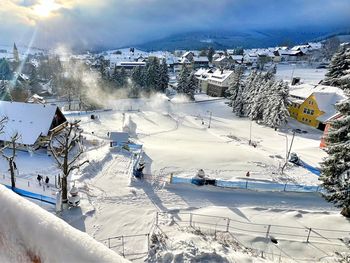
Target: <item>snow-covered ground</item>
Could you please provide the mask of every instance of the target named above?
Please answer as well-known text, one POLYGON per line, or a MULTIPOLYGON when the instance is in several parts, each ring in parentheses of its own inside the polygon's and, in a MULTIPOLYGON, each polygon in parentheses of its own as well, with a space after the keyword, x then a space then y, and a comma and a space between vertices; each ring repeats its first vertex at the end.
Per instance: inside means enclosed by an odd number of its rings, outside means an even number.
MULTIPOLYGON (((279 174, 279 167, 283 165, 286 152, 286 136, 290 145, 292 138, 292 129, 297 128, 308 132, 295 135, 292 152, 297 152, 301 159, 316 167, 326 154, 319 147, 321 132, 291 120, 288 126, 278 131, 262 126, 243 118, 235 117, 223 99, 207 101, 208 97, 202 94, 196 97, 202 102, 190 103, 180 96, 170 101, 163 95, 155 95, 151 98, 115 100, 108 103, 107 107, 114 110, 106 112, 98 112, 99 118, 92 121, 90 114, 72 115, 70 119, 81 119, 86 150, 83 157, 89 159, 90 163, 74 173, 70 179, 79 188, 81 199, 81 207, 64 211, 62 216, 69 224, 87 233, 108 246, 107 238, 123 236, 124 248, 118 243, 114 249, 128 258, 137 261, 143 261, 147 253, 147 236, 132 237, 128 235, 151 233, 154 229, 157 212, 169 212, 175 217, 183 212, 189 212, 226 217, 256 224, 273 224, 294 227, 333 228, 349 232, 349 224, 332 205, 324 201, 318 193, 265 192, 225 189, 206 186, 202 187, 168 183, 170 173, 183 177, 193 177, 201 167, 211 178, 239 181, 247 181, 246 172, 250 170, 249 180, 260 182, 284 182, 312 185, 319 184, 317 176, 300 167, 288 166, 284 175, 279 174), (107 132, 122 130, 123 120, 129 118, 137 124, 135 142, 143 144, 146 179, 141 181, 132 178, 131 174, 134 157, 132 153, 109 147, 107 132), (248 144, 251 125, 251 139, 257 144, 256 149, 248 144)), ((195 261, 220 262, 266 262, 274 260, 278 263, 279 257, 260 258, 259 253, 278 255, 282 254, 282 262, 291 258, 307 259, 308 262, 319 261, 321 257, 328 258, 333 257, 330 262, 334 262, 334 251, 344 252, 345 245, 340 245, 338 249, 328 244, 294 242, 284 241, 279 243, 283 252, 266 245, 266 239, 256 236, 243 237, 233 233, 232 240, 225 236, 218 240, 209 235, 198 235, 198 231, 164 226, 164 231, 172 245, 156 251, 148 260, 153 261, 157 258, 169 262, 176 257, 195 261)), ((35 180, 37 173, 56 175, 58 171, 51 157, 42 155, 38 156, 20 152, 17 158, 17 166, 23 176, 35 180)), ((110 242, 121 242, 119 237, 110 242)))
POLYGON ((300 78, 302 83, 308 83, 317 84, 322 80, 323 80, 325 75, 327 71, 327 69, 317 69, 313 66, 311 66, 305 63, 305 64, 294 63, 290 62, 291 63, 281 64, 283 63, 277 64, 277 68, 276 77, 279 79, 290 82, 293 76, 294 77, 298 77, 300 78))
MULTIPOLYGON (((284 182, 312 185, 318 184, 318 177, 302 168, 292 166, 287 169, 285 175, 281 176, 277 169, 285 163, 286 149, 286 136, 290 145, 292 138, 292 128, 299 128, 309 133, 303 134, 296 134, 293 144, 292 151, 297 153, 306 162, 317 167, 325 154, 319 147, 321 132, 317 130, 291 120, 288 126, 279 131, 259 125, 244 118, 235 118, 225 100, 205 101, 194 103, 188 103, 180 98, 169 101, 165 96, 157 95, 150 99, 132 100, 127 99, 110 102, 113 111, 100 114, 99 122, 91 120, 89 115, 81 117, 86 136, 93 136, 99 139, 106 137, 107 132, 114 131, 122 131, 123 114, 137 124, 137 136, 134 140, 144 146, 146 167, 146 173, 154 175, 161 173, 165 176, 171 173, 183 177, 193 177, 198 169, 204 169, 207 175, 213 178, 229 180, 246 180, 245 174, 249 171, 251 175, 250 180, 277 182, 284 182), (256 149, 249 145, 250 133, 251 126, 251 138, 257 145, 256 149)), ((200 95, 200 100, 206 100, 205 95, 200 95)))

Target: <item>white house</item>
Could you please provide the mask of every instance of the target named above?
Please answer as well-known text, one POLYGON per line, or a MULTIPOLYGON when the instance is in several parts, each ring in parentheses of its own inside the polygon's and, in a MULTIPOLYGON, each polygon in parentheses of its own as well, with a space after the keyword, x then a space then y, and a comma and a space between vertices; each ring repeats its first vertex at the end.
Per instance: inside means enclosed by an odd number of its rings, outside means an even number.
POLYGON ((228 89, 229 85, 232 81, 234 75, 232 70, 224 70, 216 69, 212 74, 208 76, 207 81, 208 81, 207 94, 211 96, 218 97, 222 97, 225 95, 225 91, 228 89))
POLYGON ((14 102, 0 101, 0 118, 6 117, 7 119, 4 125, 3 131, 0 135, 0 142, 3 144, 10 141, 12 136, 16 133, 19 133, 20 138, 17 144, 21 148, 26 149, 29 147, 32 149, 37 149, 42 146, 46 146, 48 137, 52 134, 58 133, 66 126, 67 122, 65 117, 58 107, 54 105, 50 105, 30 103, 14 102))

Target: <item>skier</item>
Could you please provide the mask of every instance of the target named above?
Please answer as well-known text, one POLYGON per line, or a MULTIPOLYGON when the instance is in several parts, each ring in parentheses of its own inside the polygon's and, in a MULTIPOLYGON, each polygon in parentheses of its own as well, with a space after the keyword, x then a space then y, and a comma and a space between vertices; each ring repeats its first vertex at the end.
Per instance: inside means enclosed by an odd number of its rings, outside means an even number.
POLYGON ((250 177, 250 173, 249 171, 246 173, 246 177, 250 177))

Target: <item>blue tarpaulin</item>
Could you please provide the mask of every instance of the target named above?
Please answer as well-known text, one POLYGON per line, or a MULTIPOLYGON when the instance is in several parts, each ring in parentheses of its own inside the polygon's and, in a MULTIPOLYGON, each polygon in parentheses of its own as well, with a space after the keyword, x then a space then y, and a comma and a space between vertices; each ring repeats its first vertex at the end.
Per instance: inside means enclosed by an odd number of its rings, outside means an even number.
POLYGON ((311 172, 318 176, 320 176, 321 172, 319 169, 308 164, 301 160, 300 161, 300 165, 311 172))
POLYGON ((27 191, 22 189, 14 188, 12 189, 12 187, 7 185, 4 185, 8 188, 14 191, 16 193, 22 196, 37 200, 45 202, 51 204, 55 205, 56 204, 56 200, 54 198, 45 196, 38 194, 27 191))
MULTIPOLYGON (((233 181, 215 180, 215 186, 229 188, 245 189, 265 191, 277 191, 300 192, 323 192, 323 190, 317 186, 296 185, 292 184, 269 183, 265 183, 252 181, 233 181)), ((205 180, 200 181, 200 179, 188 178, 172 177, 172 184, 188 184, 203 185, 205 180)))

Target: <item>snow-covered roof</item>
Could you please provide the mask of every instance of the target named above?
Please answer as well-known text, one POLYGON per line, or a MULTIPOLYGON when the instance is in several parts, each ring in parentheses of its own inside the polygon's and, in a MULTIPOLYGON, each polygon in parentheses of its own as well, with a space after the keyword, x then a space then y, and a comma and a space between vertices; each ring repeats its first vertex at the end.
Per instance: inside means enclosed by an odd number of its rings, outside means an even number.
POLYGON ((325 113, 316 119, 320 121, 324 122, 337 113, 335 106, 336 103, 344 99, 345 97, 335 93, 321 92, 316 92, 312 95, 315 96, 317 103, 319 109, 325 113))
POLYGON ((220 57, 216 59, 215 58, 215 62, 220 62, 226 59, 226 57, 224 56, 222 56, 220 57))
POLYGON ((9 141, 11 137, 17 132, 21 136, 18 142, 22 144, 33 145, 41 135, 43 136, 47 136, 49 131, 57 109, 59 107, 52 105, 47 105, 28 103, 14 102, 0 101, 0 117, 6 116, 8 119, 5 124, 3 132, 0 136, 0 140, 5 141, 9 141))
POLYGON ((195 62, 209 62, 208 58, 205 56, 200 56, 198 57, 194 57, 193 60, 195 62))
POLYGON ((319 92, 334 93, 338 94, 340 96, 345 97, 344 92, 340 89, 336 87, 332 86, 319 85, 307 84, 301 84, 294 86, 290 86, 290 95, 293 97, 304 99, 308 98, 311 95, 315 92, 319 92))
POLYGON ((223 70, 217 69, 213 74, 209 75, 208 79, 211 80, 219 82, 223 82, 234 72, 230 70, 223 70))

